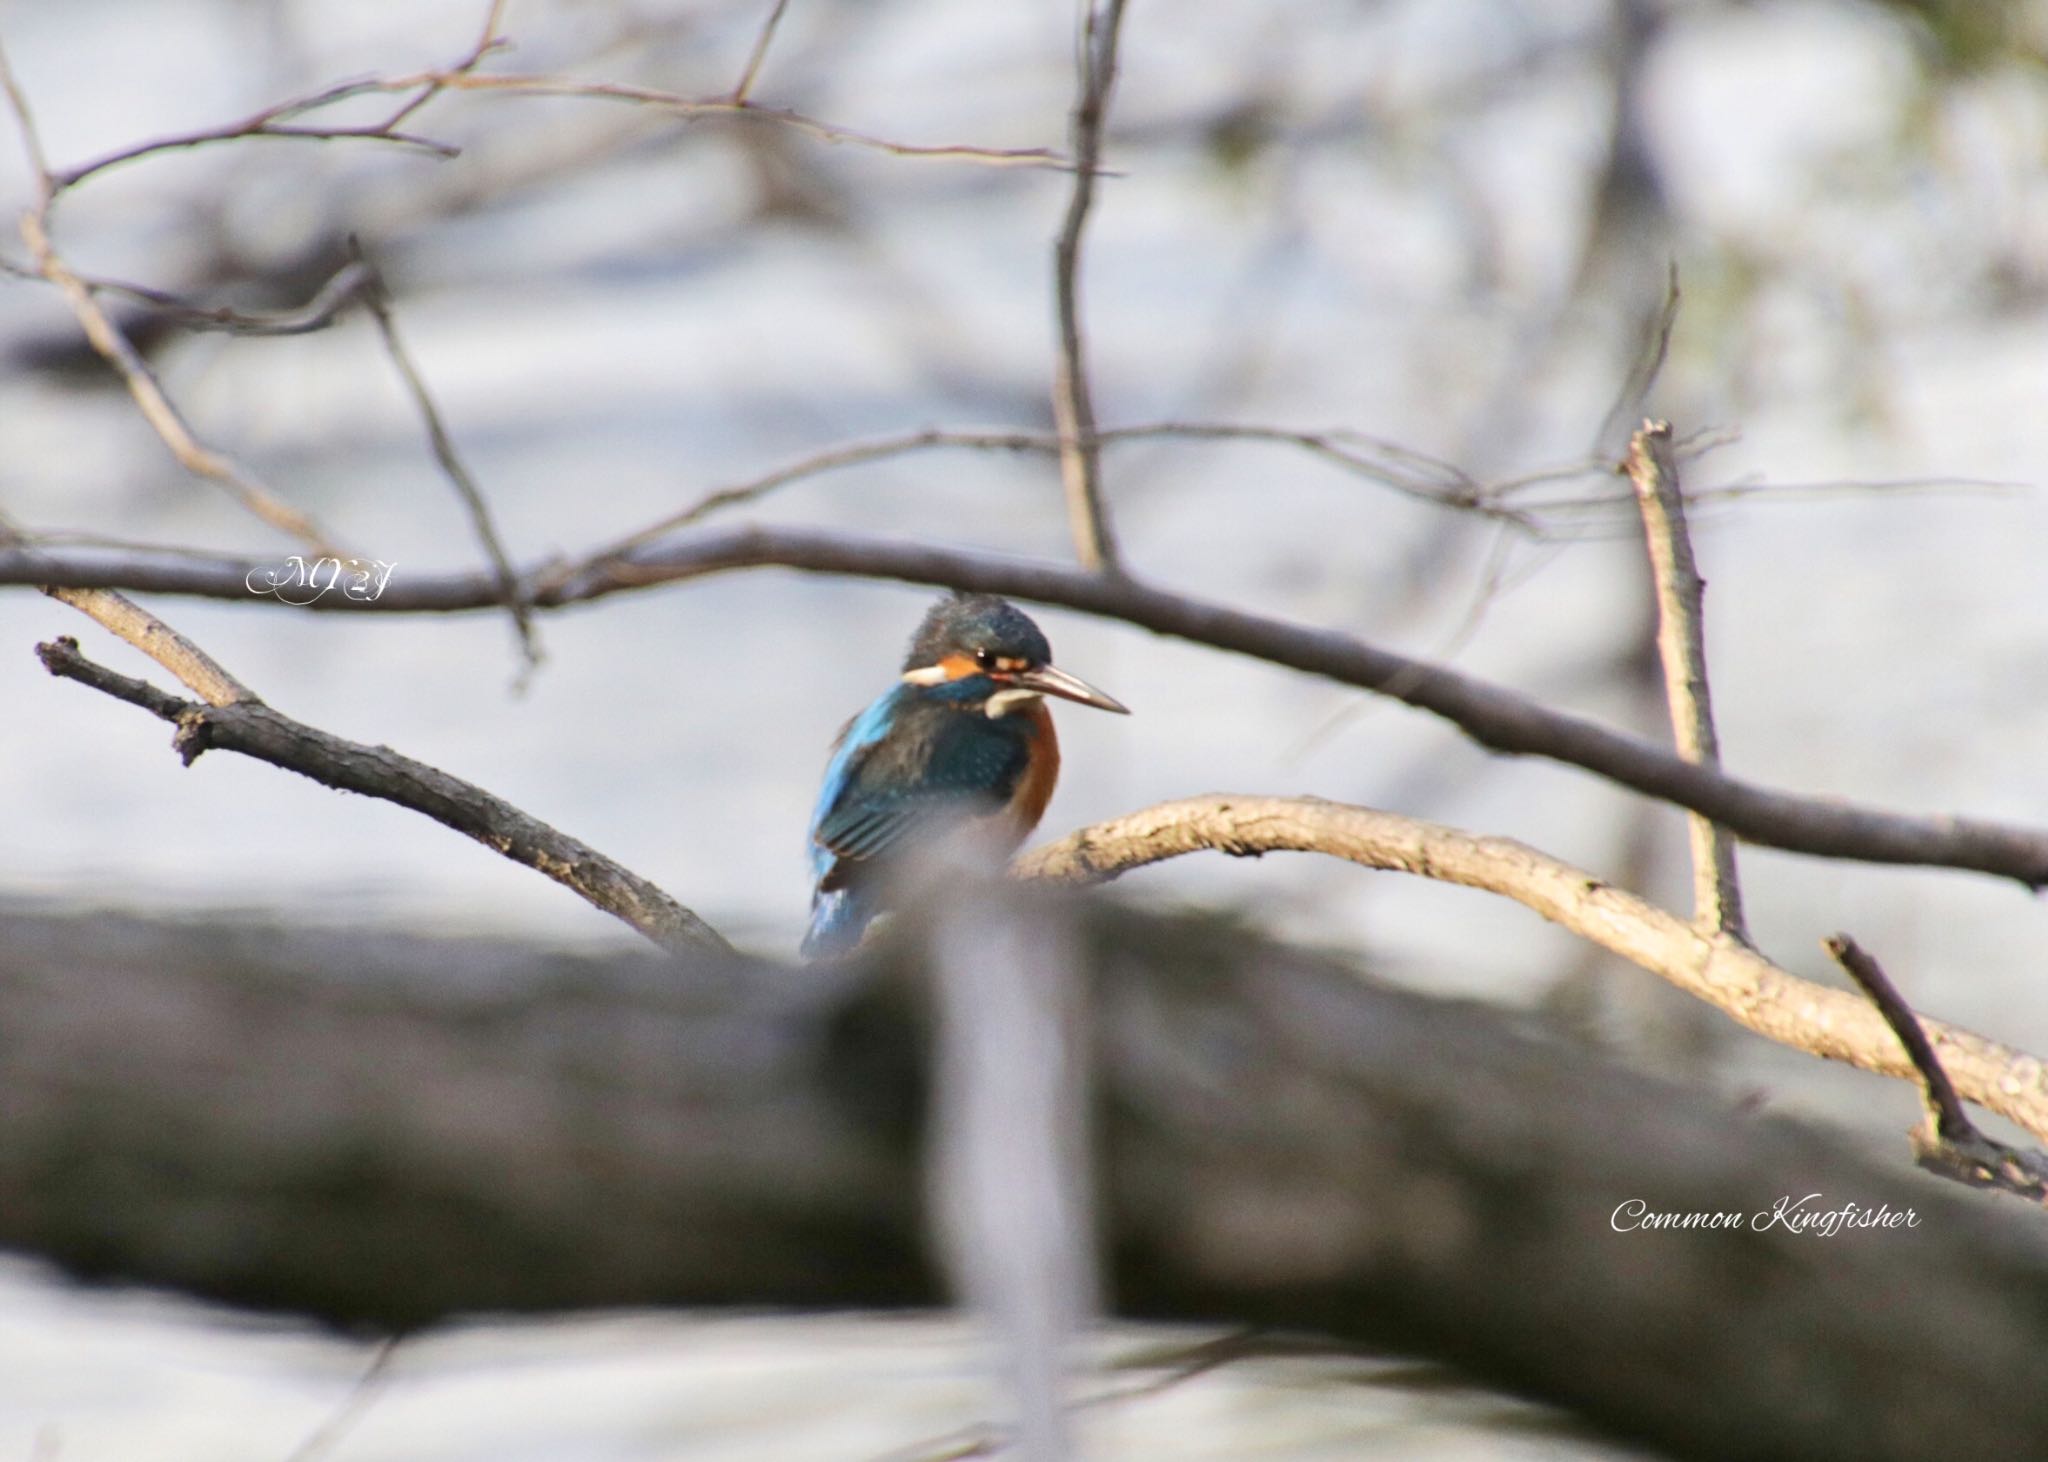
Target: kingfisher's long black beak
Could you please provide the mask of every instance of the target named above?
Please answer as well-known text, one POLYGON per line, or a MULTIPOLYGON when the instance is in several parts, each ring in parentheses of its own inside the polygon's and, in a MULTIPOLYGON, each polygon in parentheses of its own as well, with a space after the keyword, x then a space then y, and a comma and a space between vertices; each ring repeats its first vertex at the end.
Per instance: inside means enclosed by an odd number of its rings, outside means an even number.
POLYGON ((1126 706, 1078 678, 1051 665, 1016 674, 1013 683, 1018 688, 1056 696, 1099 709, 1119 714, 1131 714, 1126 706))

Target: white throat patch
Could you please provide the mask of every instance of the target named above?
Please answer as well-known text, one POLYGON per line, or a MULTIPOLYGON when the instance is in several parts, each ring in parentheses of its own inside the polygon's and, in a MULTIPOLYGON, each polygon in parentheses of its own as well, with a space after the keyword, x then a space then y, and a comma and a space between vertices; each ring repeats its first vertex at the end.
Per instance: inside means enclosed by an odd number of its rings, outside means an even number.
POLYGON ((999 691, 988 698, 985 709, 987 716, 993 719, 1003 717, 1012 711, 1041 699, 1041 693, 1035 690, 1020 688, 1012 688, 999 691))

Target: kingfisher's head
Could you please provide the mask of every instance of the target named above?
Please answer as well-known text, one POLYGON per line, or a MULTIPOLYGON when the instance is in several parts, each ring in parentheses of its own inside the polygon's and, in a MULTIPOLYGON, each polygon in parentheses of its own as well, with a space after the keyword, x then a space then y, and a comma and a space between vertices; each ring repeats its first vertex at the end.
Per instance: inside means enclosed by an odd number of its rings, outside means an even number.
POLYGON ((991 595, 954 594, 932 606, 913 638, 901 678, 946 700, 967 706, 980 705, 994 718, 1048 694, 1119 714, 1129 714, 1121 703, 1053 665, 1049 643, 1033 621, 1006 601, 991 595))

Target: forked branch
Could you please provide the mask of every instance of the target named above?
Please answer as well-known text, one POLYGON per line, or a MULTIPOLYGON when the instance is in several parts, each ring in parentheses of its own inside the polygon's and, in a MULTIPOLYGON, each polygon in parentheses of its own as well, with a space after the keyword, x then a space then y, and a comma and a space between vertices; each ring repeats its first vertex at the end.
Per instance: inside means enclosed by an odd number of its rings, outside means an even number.
MULTIPOLYGON (((1773 1042, 1883 1076, 1918 1081, 1920 1073, 1879 1011, 1853 995, 1802 979, 1741 945, 1714 937, 1600 878, 1511 839, 1481 836, 1394 814, 1307 798, 1239 797, 1219 794, 1167 803, 1088 828, 1023 855, 1014 867, 1020 876, 1078 884, 1098 884, 1143 866, 1206 849, 1244 857, 1279 851, 1323 852, 1371 868, 1409 873, 1502 895, 1673 984, 1773 1042)), ((2048 1140, 2048 1070, 2040 1059, 1940 1021, 1924 1023, 1961 1096, 2048 1140)))

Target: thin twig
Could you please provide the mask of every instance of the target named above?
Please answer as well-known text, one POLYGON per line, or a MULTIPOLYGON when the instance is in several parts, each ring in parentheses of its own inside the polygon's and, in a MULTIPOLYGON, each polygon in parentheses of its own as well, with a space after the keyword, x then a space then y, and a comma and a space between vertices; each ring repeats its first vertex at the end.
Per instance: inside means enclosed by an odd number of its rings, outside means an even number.
POLYGON ((1904 1050, 1921 1090, 1928 1120, 1911 1134, 1917 1161, 1929 1170, 1966 1184, 2009 1192, 2037 1203, 2048 1204, 2048 1156, 2016 1149, 1986 1136, 1969 1117, 1951 1079, 1921 1023, 1874 958, 1844 932, 1823 940, 1824 947, 1872 1001, 1904 1050))
MULTIPOLYGON (((2048 830, 1952 815, 1915 816, 1769 788, 1685 761, 1661 746, 1552 708, 1503 686, 1386 650, 1348 633, 1257 615, 1127 578, 1112 579, 1061 564, 806 528, 755 526, 725 530, 617 559, 537 564, 522 575, 539 610, 716 574, 766 566, 996 593, 1098 616, 1380 693, 1443 718, 1490 751, 1555 759, 1657 799, 1712 817, 1746 841, 1831 859, 1963 869, 2012 879, 2031 889, 2048 887, 2048 830)), ((260 559, 63 553, 39 546, 0 548, 0 583, 106 586, 250 602, 249 579, 275 570, 260 559)), ((487 574, 458 573, 394 578, 376 598, 322 595, 304 607, 326 612, 419 613, 500 608, 497 585, 487 574)))
MULTIPOLYGON (((468 74, 486 58, 506 44, 499 36, 507 0, 488 0, 484 21, 472 48, 449 69, 457 75, 468 74)), ((401 105, 381 126, 393 130, 440 94, 446 87, 441 83, 431 83, 401 105)))
POLYGON ((1085 16, 1079 43, 1078 92, 1070 127, 1075 166, 1067 212, 1054 247, 1054 279, 1059 336, 1059 356, 1053 392, 1054 416, 1060 439, 1060 462, 1070 528, 1080 563, 1091 571, 1113 574, 1122 570, 1102 497, 1096 420, 1089 377, 1079 295, 1083 232, 1093 200, 1103 129, 1113 89, 1124 0, 1081 0, 1085 16))
POLYGON ((45 587, 43 593, 80 611, 172 672, 185 685, 213 707, 259 702, 257 696, 191 641, 121 594, 111 590, 45 587))
MULTIPOLYGON (((1719 769, 1720 757, 1713 716, 1704 641, 1703 583, 1694 561, 1672 448, 1672 432, 1668 421, 1645 422, 1631 438, 1626 464, 1644 522, 1658 615, 1657 647, 1678 755, 1692 764, 1719 769)), ((1750 943, 1742 907, 1733 835, 1696 811, 1687 817, 1693 867, 1695 917, 1703 931, 1750 943)))
POLYGON ((0 85, 21 135, 22 144, 32 170, 37 191, 37 208, 47 208, 54 189, 51 171, 33 111, 11 65, 4 44, 0 44, 0 85))
POLYGON ((788 0, 773 0, 771 9, 757 36, 739 80, 731 94, 731 101, 742 103, 746 101, 765 59, 766 55, 787 8, 788 0))
MULTIPOLYGON (((1539 530, 1527 513, 1497 503, 1498 489, 1475 480, 1454 465, 1387 441, 1342 428, 1315 430, 1230 422, 1160 421, 1099 430, 1093 439, 1101 446, 1155 439, 1252 442, 1295 447, 1351 474, 1367 478, 1420 501, 1499 520, 1533 535, 1539 530)), ((953 449, 1060 454, 1064 440, 1056 433, 1021 430, 962 430, 926 428, 829 448, 745 481, 707 493, 685 507, 590 554, 588 562, 606 560, 647 545, 725 509, 752 503, 791 483, 851 467, 930 449, 953 449)), ((1574 476, 1605 470, 1591 461, 1571 470, 1574 476)))
MULTIPOLYGON (((1483 836, 1386 812, 1308 798, 1214 795, 1167 803, 1085 829, 1022 855, 1012 869, 1019 877, 1092 885, 1167 859, 1206 849, 1250 857, 1281 851, 1314 852, 1502 895, 1671 983, 1774 1042, 1884 1076, 1913 1081, 1919 1075, 1882 1017, 1862 998, 1799 978, 1744 946, 1714 938, 1625 890, 1512 839, 1483 836)), ((1963 1095, 2048 1140, 2048 1066, 2037 1058, 1945 1023, 1933 1022, 1934 1037, 1949 1054, 1950 1068, 1963 1095)))
POLYGON ((359 262, 350 262, 334 274, 303 305, 276 311, 244 311, 225 306, 203 306, 170 292, 135 283, 82 274, 78 279, 97 294, 119 294, 164 314, 181 327, 197 330, 216 330, 249 337, 281 337, 308 334, 328 327, 372 283, 371 271, 359 262))
POLYGON ((0 82, 23 139, 23 145, 36 176, 36 202, 21 216, 20 232, 37 272, 63 292, 91 345, 117 370, 144 416, 186 470, 218 483, 260 519, 327 554, 334 554, 326 534, 308 516, 289 506, 234 462, 200 443, 161 387, 145 360, 100 306, 91 288, 65 264, 49 239, 46 222, 60 185, 49 171, 31 108, 4 55, 0 50, 0 82))
POLYGON ((263 137, 324 141, 372 139, 420 149, 448 159, 459 155, 461 148, 398 130, 404 122, 452 85, 454 78, 467 75, 503 43, 497 37, 505 0, 490 0, 480 36, 468 52, 446 67, 404 78, 347 81, 269 106, 234 122, 136 143, 49 175, 53 193, 65 191, 112 167, 157 155, 221 142, 263 137), (380 123, 326 127, 298 125, 287 119, 302 117, 340 101, 375 92, 411 93, 405 101, 380 123))
POLYGON ((275 492, 227 456, 203 444, 169 398, 147 362, 100 305, 90 288, 71 270, 54 249, 45 230, 45 207, 28 210, 21 220, 21 234, 40 273, 64 294, 92 346, 119 374, 144 417, 179 463, 191 473, 216 483, 256 517, 326 556, 349 557, 336 549, 327 533, 308 515, 284 502, 275 492))
POLYGON ((397 91, 432 83, 452 91, 489 92, 535 97, 562 97, 625 102, 687 118, 722 115, 779 123, 825 141, 865 147, 903 158, 1071 170, 1075 164, 1053 150, 1041 148, 1006 149, 964 144, 916 144, 897 141, 830 122, 786 108, 769 107, 727 96, 695 98, 655 88, 620 83, 592 82, 544 74, 494 74, 427 72, 412 77, 358 84, 360 90, 397 91))
POLYGON ((335 1411, 327 1417, 285 1458, 285 1462, 314 1462, 330 1453, 359 1419, 386 1381, 401 1337, 391 1335, 376 1346, 368 1364, 335 1411))
MULTIPOLYGON (((525 666, 530 671, 539 664, 541 653, 531 613, 523 588, 507 554, 480 487, 459 454, 425 382, 400 339, 381 275, 373 273, 373 281, 363 296, 387 351, 425 426, 432 451, 443 472, 458 494, 489 562, 519 642, 525 666)), ((360 245, 352 239, 351 246, 358 251, 358 263, 368 264, 360 255, 360 245)))
POLYGON ((263 138, 321 141, 374 140, 417 149, 445 159, 460 156, 460 147, 422 136, 388 130, 383 124, 323 127, 295 125, 273 121, 268 111, 212 128, 200 129, 134 144, 53 174, 53 181, 60 191, 69 190, 96 174, 116 166, 160 154, 229 141, 263 138))
POLYGON ((1595 451, 1612 451, 1625 422, 1640 419, 1651 392, 1666 362, 1681 298, 1676 259, 1669 263, 1666 289, 1658 312, 1652 323, 1644 344, 1602 422, 1594 441, 1595 451))
POLYGON ((85 658, 72 638, 38 644, 37 655, 52 675, 75 681, 139 707, 179 728, 172 745, 188 766, 208 749, 231 750, 298 773, 331 787, 389 801, 421 813, 566 886, 595 907, 622 920, 655 944, 674 952, 710 947, 725 952, 731 948, 708 924, 649 881, 476 786, 386 748, 354 743, 298 722, 254 699, 210 707, 169 695, 146 682, 117 674, 85 658))

